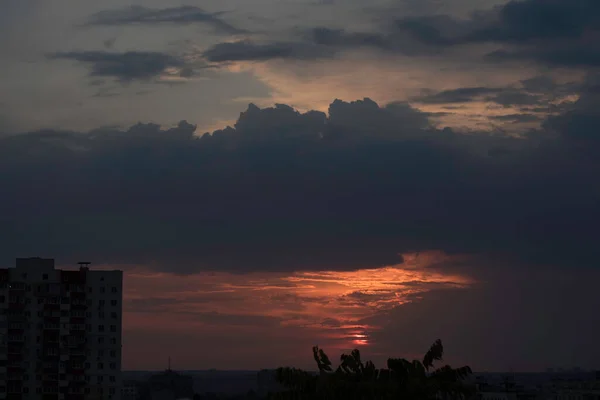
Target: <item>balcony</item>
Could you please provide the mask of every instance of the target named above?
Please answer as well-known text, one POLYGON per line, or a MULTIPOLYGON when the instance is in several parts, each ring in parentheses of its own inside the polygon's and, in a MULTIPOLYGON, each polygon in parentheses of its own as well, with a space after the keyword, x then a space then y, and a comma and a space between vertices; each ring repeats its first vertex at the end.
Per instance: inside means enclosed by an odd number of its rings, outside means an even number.
POLYGON ((7 350, 7 354, 21 354, 22 352, 22 347, 14 346, 9 346, 7 350))
POLYGON ((44 310, 43 316, 46 318, 60 318, 61 316, 60 311, 54 310, 46 310, 45 312, 44 310))
POLYGON ((83 285, 70 285, 69 290, 74 293, 85 293, 85 286, 83 285))
POLYGON ((25 290, 26 287, 25 283, 21 282, 13 282, 8 285, 8 287, 9 289, 14 290, 25 290))

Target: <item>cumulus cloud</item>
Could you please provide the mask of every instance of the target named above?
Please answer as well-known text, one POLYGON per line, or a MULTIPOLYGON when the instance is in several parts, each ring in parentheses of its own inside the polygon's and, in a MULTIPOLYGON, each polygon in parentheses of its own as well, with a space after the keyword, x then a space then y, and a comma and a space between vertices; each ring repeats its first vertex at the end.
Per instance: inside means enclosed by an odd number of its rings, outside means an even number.
POLYGON ((93 15, 89 18, 88 25, 119 25, 142 24, 163 24, 167 23, 178 24, 185 24, 200 23, 209 25, 216 31, 220 33, 231 34, 238 34, 246 32, 230 24, 219 17, 219 13, 209 13, 200 8, 193 6, 184 6, 159 9, 148 8, 141 6, 131 6, 119 9, 102 11, 93 15))
POLYGON ((578 147, 568 145, 570 135, 562 131, 582 125, 577 113, 568 124, 551 118, 537 135, 543 142, 482 134, 462 136, 449 129, 437 130, 429 124, 427 115, 401 102, 382 107, 367 99, 356 102, 333 101, 327 114, 316 112, 301 113, 286 105, 263 109, 251 105, 232 127, 197 137, 194 126, 185 122, 167 131, 154 124, 138 124, 124 131, 107 127, 86 133, 48 131, 21 134, 1 139, 0 178, 5 193, 0 200, 2 229, 0 253, 7 263, 17 254, 51 255, 67 260, 82 258, 108 262, 149 263, 183 273, 204 269, 250 270, 349 269, 401 263, 400 253, 430 249, 511 257, 534 264, 594 265, 600 253, 594 242, 596 225, 600 219, 597 190, 590 180, 599 173, 600 165, 591 158, 581 158, 578 147), (546 131, 561 132, 558 139, 544 139, 546 131))

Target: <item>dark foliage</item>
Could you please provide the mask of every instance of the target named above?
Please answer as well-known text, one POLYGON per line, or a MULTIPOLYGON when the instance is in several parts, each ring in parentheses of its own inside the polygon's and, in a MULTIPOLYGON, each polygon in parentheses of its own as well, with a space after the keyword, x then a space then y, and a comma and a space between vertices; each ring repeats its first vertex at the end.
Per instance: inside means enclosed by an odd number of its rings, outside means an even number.
POLYGON ((287 390, 269 394, 269 398, 278 400, 323 399, 365 400, 402 399, 418 400, 439 399, 467 399, 473 392, 473 387, 465 382, 465 378, 469 376, 472 372, 469 366, 454 368, 448 365, 434 368, 434 361, 442 361, 443 347, 441 340, 437 340, 426 353, 422 361, 417 360, 411 361, 400 358, 389 358, 386 369, 377 369, 371 361, 362 362, 359 350, 355 349, 349 354, 342 354, 338 368, 333 370, 331 362, 323 350, 313 346, 313 355, 320 373, 316 374, 294 368, 285 367, 276 370, 276 380, 287 390))

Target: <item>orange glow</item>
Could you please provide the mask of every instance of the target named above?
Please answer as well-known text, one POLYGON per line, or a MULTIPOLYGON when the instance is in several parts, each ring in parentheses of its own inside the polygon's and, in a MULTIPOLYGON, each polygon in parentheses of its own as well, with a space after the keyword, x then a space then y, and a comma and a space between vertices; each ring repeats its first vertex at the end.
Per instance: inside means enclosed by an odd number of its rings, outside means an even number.
POLYGON ((435 289, 453 287, 466 287, 474 283, 468 277, 441 273, 430 267, 459 259, 436 251, 404 256, 405 263, 401 265, 353 271, 319 271, 288 273, 253 273, 240 275, 218 272, 203 272, 189 276, 182 276, 161 272, 152 272, 142 268, 127 269, 125 274, 124 313, 124 331, 137 330, 201 332, 218 334, 224 330, 246 335, 281 334, 301 335, 319 343, 325 342, 329 349, 345 349, 372 344, 371 333, 382 328, 362 321, 363 320, 415 300, 435 289))
MULTIPOLYGON (((398 101, 410 101, 412 105, 424 112, 440 113, 431 120, 440 127, 448 126, 464 130, 495 129, 499 124, 493 117, 523 112, 517 107, 503 107, 482 98, 472 102, 436 105, 420 103, 410 100, 420 95, 423 89, 430 89, 434 92, 455 89, 461 87, 509 87, 518 85, 521 80, 539 75, 534 67, 520 66, 514 69, 492 65, 480 65, 474 70, 464 69, 463 57, 445 59, 375 54, 368 51, 356 51, 346 53, 326 62, 295 61, 273 60, 262 62, 235 62, 221 67, 233 73, 249 72, 271 88, 271 96, 256 98, 245 97, 234 99, 243 109, 250 101, 261 107, 271 107, 276 103, 288 104, 300 111, 316 110, 326 112, 334 98, 351 101, 368 97, 382 105, 398 101), (445 74, 439 74, 440 68, 444 70, 445 74), (377 57, 377 63, 373 63, 373 57, 377 57)), ((582 79, 583 75, 571 71, 568 75, 557 73, 553 77, 559 82, 582 79)), ((522 130, 539 125, 539 121, 520 125, 516 130, 522 130)), ((488 48, 481 48, 474 51, 490 52, 488 48)), ((572 101, 566 97, 555 102, 572 101)), ((546 116, 546 112, 538 112, 539 116, 546 116)), ((504 123, 503 129, 510 128, 504 123)))

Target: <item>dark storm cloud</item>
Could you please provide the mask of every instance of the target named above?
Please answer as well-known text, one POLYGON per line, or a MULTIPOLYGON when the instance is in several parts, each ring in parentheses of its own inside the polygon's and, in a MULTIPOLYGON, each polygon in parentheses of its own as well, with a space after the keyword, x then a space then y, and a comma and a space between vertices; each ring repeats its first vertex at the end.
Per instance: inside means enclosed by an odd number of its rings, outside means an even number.
POLYGON ((231 43, 221 43, 214 46, 205 51, 204 55, 208 60, 213 62, 236 61, 262 61, 272 59, 300 59, 304 60, 330 58, 344 49, 361 48, 359 47, 386 49, 392 45, 388 38, 384 35, 376 33, 349 32, 339 29, 331 29, 323 27, 318 27, 305 32, 298 41, 257 43, 249 41, 242 41, 231 43))
POLYGON ((524 89, 512 88, 508 87, 504 88, 494 87, 462 87, 464 88, 450 89, 435 93, 429 93, 415 97, 411 100, 426 104, 437 104, 468 103, 478 101, 485 101, 495 103, 505 107, 516 106, 529 106, 546 104, 541 94, 535 93, 529 93, 524 89))
POLYGON ((529 60, 555 66, 580 67, 600 66, 600 51, 595 44, 600 34, 600 3, 594 0, 513 0, 498 8, 477 13, 469 20, 453 20, 449 17, 419 17, 403 18, 397 21, 397 26, 402 27, 421 43, 434 47, 449 47, 477 43, 495 43, 508 46, 489 54, 490 61, 529 60))
POLYGON ((468 38, 475 41, 490 41, 518 43, 535 40, 579 39, 591 30, 597 30, 600 25, 600 3, 594 0, 512 0, 499 9, 498 19, 489 26, 475 30, 468 38))
POLYGON ((484 100, 496 103, 505 107, 516 106, 528 106, 541 104, 542 100, 542 96, 535 94, 530 94, 520 90, 514 89, 508 89, 503 91, 492 96, 488 97, 484 100))
POLYGON ((413 100, 424 103, 429 104, 462 103, 475 101, 482 96, 502 92, 503 88, 475 87, 464 87, 461 88, 445 90, 437 93, 414 98, 413 100))
POLYGON ((492 52, 485 59, 489 61, 531 60, 546 65, 586 68, 600 65, 600 49, 596 44, 600 36, 600 3, 594 0, 513 0, 502 6, 489 10, 483 10, 473 14, 471 18, 460 20, 445 15, 393 18, 374 32, 360 32, 322 27, 315 28, 303 34, 294 42, 269 42, 261 44, 244 43, 235 45, 226 43, 219 44, 207 51, 207 57, 213 61, 263 60, 274 58, 305 59, 331 57, 341 51, 362 48, 366 48, 412 56, 427 54, 438 54, 449 48, 470 44, 493 43, 504 46, 492 52))
POLYGON ((490 116, 489 118, 499 121, 518 123, 537 122, 541 121, 541 117, 531 114, 508 114, 510 115, 490 116))
POLYGON ((116 25, 139 24, 154 24, 165 23, 182 24, 201 23, 209 25, 219 32, 230 34, 238 34, 246 32, 237 28, 219 18, 219 13, 209 13, 197 7, 191 6, 184 6, 161 9, 153 9, 140 6, 132 6, 120 9, 102 11, 91 16, 87 25, 116 25))
MULTIPOLYGON (((522 267, 511 270, 507 265, 495 265, 496 271, 488 275, 486 282, 468 289, 447 289, 430 292, 420 300, 398 307, 385 316, 378 316, 361 322, 374 325, 386 323, 386 329, 372 333, 373 351, 388 354, 411 354, 416 349, 427 349, 429 342, 441 336, 445 349, 445 360, 451 364, 467 364, 479 371, 505 371, 515 368, 519 371, 541 371, 550 366, 572 365, 592 369, 596 368, 599 353, 595 344, 599 326, 594 317, 594 311, 600 304, 597 296, 590 297, 585 293, 593 293, 599 275, 597 271, 581 271, 577 274, 567 271, 541 271, 533 272, 522 267), (414 326, 425 327, 426 335, 414 335, 414 326), (575 333, 568 326, 587 326, 586 330, 575 333), (395 340, 400 337, 405 338, 401 341, 395 340)), ((487 259, 482 265, 490 263, 487 259)))
POLYGON ((325 27, 317 27, 302 33, 296 41, 289 41, 285 42, 277 41, 262 43, 255 43, 247 41, 220 43, 206 50, 204 56, 210 61, 216 62, 233 61, 251 61, 275 59, 316 59, 331 58, 342 51, 364 48, 409 55, 431 54, 439 51, 423 44, 418 40, 406 34, 401 30, 395 28, 384 32, 355 32, 342 29, 333 29, 325 27))
POLYGON ((48 55, 53 59, 62 59, 73 60, 87 65, 90 69, 90 75, 97 77, 112 77, 124 82, 136 80, 147 80, 158 77, 169 67, 182 67, 185 63, 176 57, 166 54, 158 52, 142 52, 134 51, 121 53, 101 51, 74 51, 72 52, 61 52, 48 55))
POLYGON ((596 145, 600 142, 600 114, 599 110, 600 102, 600 76, 588 77, 587 85, 580 95, 579 99, 574 103, 572 107, 562 114, 549 118, 545 123, 545 128, 554 130, 563 136, 567 137, 588 148, 589 152, 593 153, 596 149, 595 147, 588 147, 590 142, 596 145))
POLYGON ((594 183, 600 172, 594 128, 598 113, 594 87, 591 82, 579 102, 561 116, 547 120, 538 141, 492 136, 484 133, 465 136, 431 127, 427 115, 402 102, 381 107, 369 100, 350 103, 336 101, 330 105, 329 116, 317 111, 301 114, 285 104, 264 110, 251 105, 234 126, 197 138, 194 126, 184 122, 166 131, 154 124, 138 124, 125 131, 109 128, 83 133, 47 131, 22 134, 0 140, 0 184, 4 188, 0 203, 0 258, 7 264, 16 255, 49 255, 67 263, 83 258, 100 262, 155 263, 156 267, 183 273, 210 268, 237 271, 375 267, 400 262, 399 253, 433 248, 453 252, 473 252, 529 262, 578 266, 595 265, 600 253, 595 234, 600 218, 600 193, 594 183))

